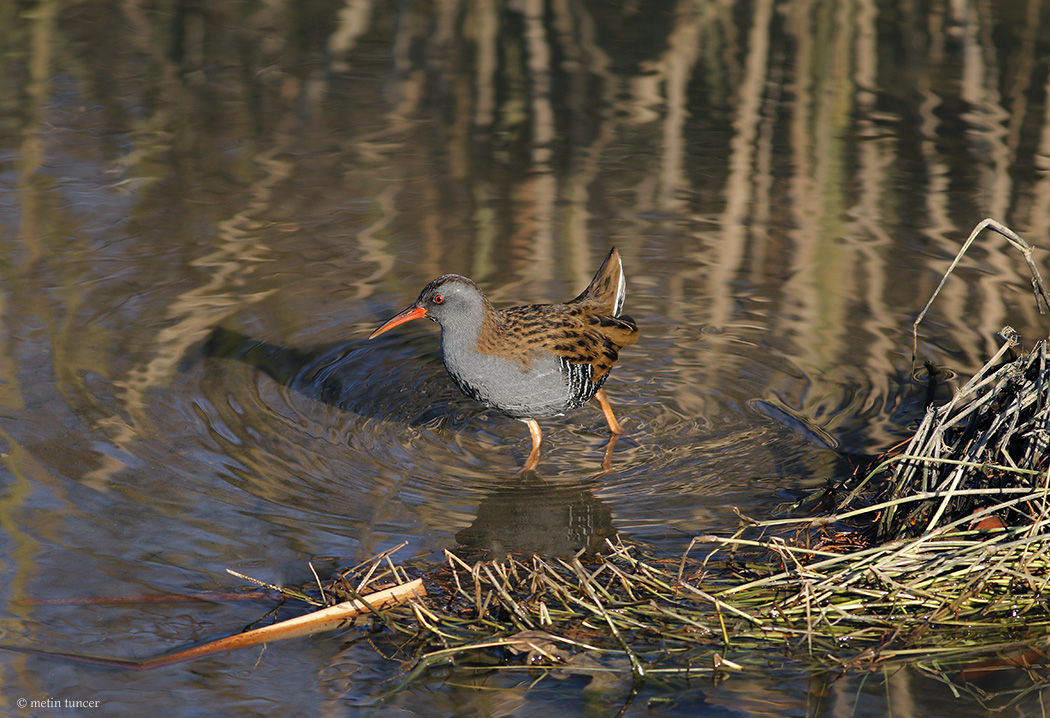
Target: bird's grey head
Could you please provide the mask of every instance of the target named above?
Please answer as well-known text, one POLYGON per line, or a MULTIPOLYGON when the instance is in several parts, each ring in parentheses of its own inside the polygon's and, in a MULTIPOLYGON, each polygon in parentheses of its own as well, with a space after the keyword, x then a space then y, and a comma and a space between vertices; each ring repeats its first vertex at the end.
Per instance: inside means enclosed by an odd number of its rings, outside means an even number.
POLYGON ((423 289, 414 305, 425 310, 426 317, 440 324, 444 330, 460 327, 478 328, 484 318, 487 301, 479 287, 469 278, 454 274, 446 274, 432 281, 423 289))

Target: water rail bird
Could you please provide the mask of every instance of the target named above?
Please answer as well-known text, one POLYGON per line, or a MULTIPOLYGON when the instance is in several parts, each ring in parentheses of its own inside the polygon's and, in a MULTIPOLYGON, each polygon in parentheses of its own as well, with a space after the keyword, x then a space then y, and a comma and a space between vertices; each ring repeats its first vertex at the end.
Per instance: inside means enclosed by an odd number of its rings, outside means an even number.
POLYGON ((582 294, 565 303, 516 306, 496 310, 476 283, 467 277, 448 273, 428 283, 413 304, 378 327, 368 338, 372 339, 399 325, 424 317, 440 324, 442 359, 449 374, 460 391, 485 405, 528 424, 533 444, 524 469, 534 469, 539 462, 542 431, 536 419, 561 415, 596 398, 614 437, 624 430, 614 414, 603 387, 622 348, 634 344, 640 334, 635 321, 621 313, 626 287, 620 256, 614 247, 582 294))

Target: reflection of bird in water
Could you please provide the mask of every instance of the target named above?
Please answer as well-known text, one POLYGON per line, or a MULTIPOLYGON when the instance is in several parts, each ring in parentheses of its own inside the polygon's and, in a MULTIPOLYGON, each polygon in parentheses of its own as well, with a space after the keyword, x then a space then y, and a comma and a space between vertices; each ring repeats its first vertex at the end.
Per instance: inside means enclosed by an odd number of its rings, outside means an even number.
POLYGON ((542 434, 536 419, 559 415, 579 407, 593 398, 599 402, 613 436, 623 432, 602 387, 622 348, 637 341, 638 329, 632 318, 620 315, 625 295, 625 283, 620 257, 614 247, 584 292, 565 304, 529 305, 496 310, 472 279, 449 273, 430 282, 422 291, 415 303, 376 329, 369 338, 373 338, 405 322, 424 317, 440 323, 442 334, 441 345, 444 364, 457 387, 465 394, 512 417, 524 421, 530 428, 532 447, 525 469, 534 469, 539 460, 542 434))
POLYGON ((596 553, 607 539, 615 537, 617 532, 613 526, 611 509, 593 494, 586 484, 574 483, 568 485, 544 481, 533 471, 525 471, 516 481, 496 487, 479 505, 476 518, 470 526, 459 531, 454 538, 462 545, 487 551, 493 556, 504 556, 508 551, 549 556, 570 556, 583 549, 590 553, 596 553))

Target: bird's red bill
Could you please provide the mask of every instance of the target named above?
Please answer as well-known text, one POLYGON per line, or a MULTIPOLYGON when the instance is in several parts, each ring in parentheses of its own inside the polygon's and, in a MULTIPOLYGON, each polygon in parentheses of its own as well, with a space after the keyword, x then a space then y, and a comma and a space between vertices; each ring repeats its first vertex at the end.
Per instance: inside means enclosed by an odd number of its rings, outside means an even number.
POLYGON ((426 316, 426 309, 420 306, 412 305, 386 322, 374 331, 367 339, 372 339, 381 334, 401 324, 426 316))

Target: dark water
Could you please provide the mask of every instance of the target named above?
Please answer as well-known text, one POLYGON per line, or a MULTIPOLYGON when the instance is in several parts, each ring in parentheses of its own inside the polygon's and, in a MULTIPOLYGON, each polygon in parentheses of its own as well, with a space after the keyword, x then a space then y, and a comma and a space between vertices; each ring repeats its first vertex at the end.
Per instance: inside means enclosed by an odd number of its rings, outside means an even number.
MULTIPOLYGON (((1004 221, 1034 245, 1050 247, 1050 10, 1041 2, 845 2, 517 3, 227 2, 43 2, 0 5, 0 585, 2 642, 142 659, 234 631, 264 614, 267 604, 29 606, 26 599, 226 590, 239 584, 227 567, 278 584, 310 581, 309 561, 327 571, 408 541, 400 556, 433 556, 462 542, 548 552, 614 532, 675 555, 697 534, 732 532, 737 510, 758 517, 905 436, 921 414, 926 386, 912 381, 910 326, 970 229, 986 215, 1004 221), (547 422, 540 484, 514 480, 529 448, 528 430, 461 397, 443 374, 434 326, 420 321, 368 343, 364 337, 444 271, 473 276, 499 305, 565 299, 579 293, 611 245, 620 248, 629 282, 626 310, 642 327, 642 340, 625 351, 606 388, 628 431, 614 447, 612 472, 600 470, 607 435, 596 405, 547 422)), ((382 695, 403 669, 362 642, 346 647, 330 633, 137 675, 0 654, 0 711, 53 716, 70 711, 17 709, 17 698, 100 701, 96 714, 353 715, 494 715, 616 714, 630 686, 501 674, 480 678, 434 675, 389 698, 382 695)), ((720 685, 646 684, 627 715, 954 715, 981 710, 920 673, 848 675, 829 685, 797 665, 771 665, 769 676, 735 676, 720 685)), ((1022 259, 991 233, 979 241, 923 324, 918 356, 967 377, 994 351, 1001 326, 1013 325, 1030 343, 1048 331, 1032 302, 1022 259)))

